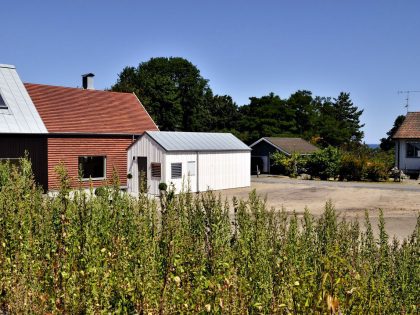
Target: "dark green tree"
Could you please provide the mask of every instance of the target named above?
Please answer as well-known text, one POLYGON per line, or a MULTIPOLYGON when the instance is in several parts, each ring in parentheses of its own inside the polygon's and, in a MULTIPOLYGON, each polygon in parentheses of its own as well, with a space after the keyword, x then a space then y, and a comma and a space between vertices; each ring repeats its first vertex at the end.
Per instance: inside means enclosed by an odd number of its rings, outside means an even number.
POLYGON ((283 100, 277 95, 270 93, 269 95, 258 98, 259 97, 250 97, 250 103, 239 108, 239 110, 242 115, 241 120, 239 123, 239 129, 243 140, 249 143, 254 141, 262 137, 273 136, 292 135, 297 133, 294 110, 283 100))
POLYGON ((315 110, 314 101, 312 96, 312 92, 305 90, 299 90, 291 95, 286 102, 289 108, 295 112, 295 118, 296 128, 297 132, 301 137, 309 139, 316 133, 316 129, 317 113, 315 110))
POLYGON ((241 115, 239 112, 238 107, 231 97, 227 95, 214 95, 216 96, 211 96, 208 100, 211 119, 209 128, 213 131, 218 131, 235 132, 238 127, 238 123, 240 119, 241 115))
POLYGON ((384 151, 388 151, 394 148, 394 142, 392 138, 404 121, 405 120, 405 116, 404 115, 400 115, 395 119, 393 127, 386 133, 388 137, 384 138, 380 138, 380 148, 384 151))
POLYGON ((203 131, 208 124, 210 117, 210 112, 209 110, 212 93, 208 85, 208 81, 201 76, 199 70, 192 63, 185 59, 177 57, 160 57, 158 58, 153 58, 146 62, 140 63, 137 68, 131 67, 126 67, 119 75, 117 83, 110 88, 114 91, 134 92, 142 102, 161 130, 203 131))
POLYGON ((349 93, 342 93, 338 97, 332 101, 330 98, 316 98, 315 102, 319 114, 317 123, 317 127, 321 141, 324 146, 332 145, 333 146, 342 146, 353 142, 360 143, 364 134, 361 128, 365 125, 360 123, 360 117, 364 111, 357 108, 351 100, 349 93))

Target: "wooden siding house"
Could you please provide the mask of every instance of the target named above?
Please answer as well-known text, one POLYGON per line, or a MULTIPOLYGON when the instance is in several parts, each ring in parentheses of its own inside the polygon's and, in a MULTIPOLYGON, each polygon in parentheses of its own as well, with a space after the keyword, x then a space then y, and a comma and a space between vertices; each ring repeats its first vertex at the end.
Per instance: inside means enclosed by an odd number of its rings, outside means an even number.
POLYGON ((264 137, 251 144, 250 146, 252 150, 251 155, 252 163, 250 172, 255 173, 258 165, 258 170, 263 173, 275 173, 278 171, 272 166, 271 155, 276 152, 279 152, 288 156, 294 153, 297 153, 301 155, 308 155, 313 153, 319 149, 307 141, 301 138, 275 137, 264 137))
POLYGON ((159 130, 135 95, 130 93, 119 93, 93 90, 93 74, 83 76, 83 88, 74 88, 28 83, 22 84, 13 66, 1 66, 0 71, 0 96, 7 105, 3 106, 0 99, 0 159, 11 159, 20 157, 27 151, 32 162, 35 178, 46 190, 55 190, 59 184, 55 168, 60 162, 66 166, 75 188, 80 166, 84 174, 84 186, 88 187, 90 178, 96 188, 112 177, 113 168, 118 172, 122 186, 127 186, 127 147, 146 130, 159 130))
POLYGON ((418 177, 420 170, 420 112, 408 112, 406 118, 393 137, 395 144, 395 163, 397 168, 414 177, 418 177))

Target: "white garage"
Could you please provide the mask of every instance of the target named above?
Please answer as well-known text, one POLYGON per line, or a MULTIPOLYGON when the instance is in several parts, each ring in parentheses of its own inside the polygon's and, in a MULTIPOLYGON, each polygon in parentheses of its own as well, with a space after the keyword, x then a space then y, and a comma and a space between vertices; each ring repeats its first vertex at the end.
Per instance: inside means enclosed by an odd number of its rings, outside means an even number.
POLYGON ((159 183, 174 184, 177 193, 188 188, 193 192, 197 192, 250 186, 250 148, 232 134, 228 133, 175 132, 147 131, 128 148, 128 193, 138 194, 141 180, 147 178, 148 193, 155 195, 159 195, 159 183))

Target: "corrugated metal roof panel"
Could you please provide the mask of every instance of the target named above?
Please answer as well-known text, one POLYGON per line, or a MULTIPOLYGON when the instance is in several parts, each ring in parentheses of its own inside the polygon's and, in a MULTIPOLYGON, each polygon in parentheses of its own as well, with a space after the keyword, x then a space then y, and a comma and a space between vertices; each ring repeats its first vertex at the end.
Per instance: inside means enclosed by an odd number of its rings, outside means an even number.
POLYGON ((250 151, 250 148, 231 133, 216 133, 194 132, 176 132, 154 131, 147 131, 146 133, 164 149, 167 151, 250 151))
POLYGON ((0 93, 7 107, 0 109, 0 133, 37 133, 35 134, 47 133, 47 130, 25 88, 16 71, 14 66, 6 65, 0 65, 0 93))

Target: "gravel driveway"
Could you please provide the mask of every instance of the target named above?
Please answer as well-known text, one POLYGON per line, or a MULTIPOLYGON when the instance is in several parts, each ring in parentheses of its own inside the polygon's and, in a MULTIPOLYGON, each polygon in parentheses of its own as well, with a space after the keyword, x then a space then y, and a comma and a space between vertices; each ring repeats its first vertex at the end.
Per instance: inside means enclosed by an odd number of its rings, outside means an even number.
POLYGON ((420 186, 417 181, 407 181, 400 183, 336 182, 328 181, 306 180, 291 179, 286 177, 267 176, 253 177, 251 187, 225 190, 221 191, 222 196, 230 199, 234 196, 241 198, 246 198, 253 188, 258 194, 267 198, 267 206, 279 209, 284 207, 286 211, 302 214, 306 207, 316 216, 320 215, 323 211, 326 201, 331 200, 340 216, 349 219, 355 219, 363 221, 364 211, 368 210, 371 218, 372 224, 376 225, 378 221, 378 215, 379 209, 383 209, 386 222, 386 229, 391 236, 396 236, 400 239, 407 237, 413 232, 420 209, 420 186))

